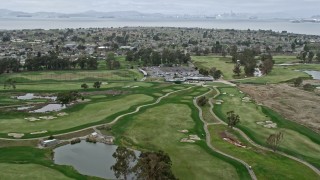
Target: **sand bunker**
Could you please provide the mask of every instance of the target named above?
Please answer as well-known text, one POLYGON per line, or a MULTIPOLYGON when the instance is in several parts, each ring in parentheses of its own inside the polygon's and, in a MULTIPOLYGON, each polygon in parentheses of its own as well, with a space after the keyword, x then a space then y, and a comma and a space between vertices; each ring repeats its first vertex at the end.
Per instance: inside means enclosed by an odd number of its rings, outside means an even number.
POLYGON ((178 132, 184 133, 188 133, 190 131, 186 130, 178 130, 178 132))
POLYGON ((189 135, 189 137, 187 138, 183 138, 179 141, 182 142, 193 143, 197 141, 201 140, 200 137, 199 137, 196 135, 189 135))
POLYGON ((43 131, 34 132, 30 133, 31 135, 42 134, 49 132, 45 130, 43 131))
POLYGON ((247 97, 243 97, 242 100, 242 102, 246 102, 247 103, 251 102, 251 98, 247 97))
POLYGON ((22 133, 8 133, 8 136, 15 138, 20 138, 24 136, 24 134, 22 133))
POLYGON ((63 116, 67 116, 68 114, 69 113, 62 112, 60 113, 58 113, 57 116, 62 117, 63 116))
POLYGON ((33 117, 30 117, 26 118, 23 119, 27 120, 31 122, 38 121, 40 120, 40 119, 33 117))
POLYGON ((277 123, 275 123, 271 121, 258 121, 260 122, 256 122, 256 124, 260 125, 266 128, 277 128, 277 123))
POLYGON ((56 119, 58 117, 50 116, 42 116, 38 118, 45 120, 49 120, 56 119))

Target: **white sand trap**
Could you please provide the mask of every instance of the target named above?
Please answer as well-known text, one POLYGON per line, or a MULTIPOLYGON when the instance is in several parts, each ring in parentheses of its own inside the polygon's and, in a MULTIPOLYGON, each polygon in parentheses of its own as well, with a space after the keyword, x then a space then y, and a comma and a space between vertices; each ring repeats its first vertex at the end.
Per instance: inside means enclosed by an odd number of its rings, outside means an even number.
POLYGON ((42 134, 49 132, 45 130, 43 131, 34 132, 30 133, 31 135, 42 134))
POLYGON ((178 132, 184 133, 188 133, 190 131, 186 130, 178 130, 178 132))
POLYGON ((242 102, 248 102, 246 103, 251 102, 251 99, 248 97, 243 97, 242 100, 242 102))
POLYGON ((221 105, 223 103, 221 102, 216 102, 215 104, 217 105, 221 105))
POLYGON ((22 133, 8 133, 8 136, 10 136, 14 138, 20 138, 24 136, 24 134, 22 133))
POLYGON ((189 135, 189 139, 192 140, 196 140, 197 141, 201 140, 200 137, 199 137, 196 135, 189 135))
POLYGON ((196 141, 192 140, 191 140, 187 138, 184 138, 179 141, 181 142, 194 143, 196 141))
POLYGON ((42 116, 38 118, 45 120, 49 120, 56 119, 58 117, 50 116, 42 116))
POLYGON ((31 122, 38 121, 41 119, 33 117, 28 117, 30 118, 25 118, 23 119, 27 120, 31 122))
POLYGON ((256 124, 260 125, 266 128, 277 128, 277 123, 275 123, 271 121, 258 121, 260 122, 256 122, 256 124))
POLYGON ((228 93, 225 92, 221 94, 225 95, 228 93))
POLYGON ((130 88, 138 88, 140 86, 133 86, 130 88))
POLYGON ((59 113, 56 115, 60 117, 70 115, 68 113, 62 112, 60 113, 59 113))

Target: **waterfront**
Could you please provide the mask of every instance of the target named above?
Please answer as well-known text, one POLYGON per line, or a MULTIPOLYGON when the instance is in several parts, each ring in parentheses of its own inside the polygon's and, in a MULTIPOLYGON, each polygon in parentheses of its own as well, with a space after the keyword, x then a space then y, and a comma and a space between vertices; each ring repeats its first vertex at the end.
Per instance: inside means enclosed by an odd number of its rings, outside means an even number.
POLYGON ((116 27, 126 27, 124 26, 135 27, 139 26, 148 27, 193 27, 204 28, 227 29, 233 29, 248 30, 246 29, 257 30, 261 29, 264 30, 271 30, 279 32, 286 31, 301 34, 320 35, 320 23, 292 23, 288 21, 284 20, 227 20, 205 19, 197 20, 175 19, 161 19, 156 20, 152 19, 144 19, 138 20, 122 19, 94 18, 96 19, 88 18, 67 18, 53 19, 11 18, 10 19, 4 18, 0 18, 0 29, 12 30, 15 29, 53 29, 76 28, 91 28, 116 27))

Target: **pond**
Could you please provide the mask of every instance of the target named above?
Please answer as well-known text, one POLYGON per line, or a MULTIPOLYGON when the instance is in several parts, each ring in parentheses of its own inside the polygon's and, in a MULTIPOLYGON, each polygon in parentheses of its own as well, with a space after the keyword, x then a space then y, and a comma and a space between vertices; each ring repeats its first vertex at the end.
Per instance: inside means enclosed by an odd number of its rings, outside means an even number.
POLYGON ((47 99, 55 101, 57 98, 56 96, 36 96, 32 93, 28 93, 22 96, 17 96, 17 99, 21 100, 25 100, 40 99, 47 99))
POLYGON ((48 104, 41 108, 33 111, 29 111, 32 113, 43 113, 50 112, 54 112, 62 110, 66 108, 66 105, 56 104, 48 104))
MULTIPOLYGON (((72 145, 70 144, 63 146, 54 149, 54 163, 61 165, 68 165, 72 166, 82 174, 104 178, 111 179, 116 179, 113 171, 109 169, 116 162, 112 155, 116 150, 118 146, 112 145, 108 145, 101 143, 97 143, 95 144, 82 141, 80 143, 72 145)), ((137 157, 140 153, 139 151, 135 151, 137 157)), ((127 178, 130 179, 134 176, 132 175, 127 178)))
POLYGON ((320 71, 303 71, 306 73, 312 76, 314 78, 312 79, 320 80, 320 71))

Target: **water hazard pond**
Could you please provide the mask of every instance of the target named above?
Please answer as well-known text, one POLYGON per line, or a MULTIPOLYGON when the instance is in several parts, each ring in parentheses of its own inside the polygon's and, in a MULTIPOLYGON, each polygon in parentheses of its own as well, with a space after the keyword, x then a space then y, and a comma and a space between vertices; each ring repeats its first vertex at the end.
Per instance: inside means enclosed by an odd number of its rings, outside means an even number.
POLYGON ((312 76, 313 79, 320 80, 320 71, 303 71, 306 73, 312 76))
MULTIPOLYGON (((80 143, 72 145, 70 144, 63 146, 54 149, 54 163, 61 165, 69 165, 74 167, 78 171, 82 174, 104 178, 112 179, 116 179, 113 171, 109 169, 115 163, 115 159, 111 156, 116 150, 118 146, 112 145, 108 145, 101 143, 89 143, 82 140, 80 143)), ((135 151, 137 157, 140 153, 139 151, 135 151)), ((131 179, 132 175, 127 178, 131 179)))

